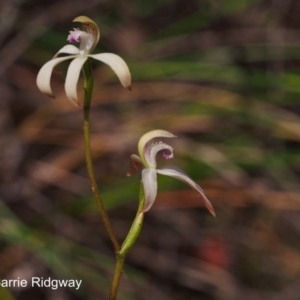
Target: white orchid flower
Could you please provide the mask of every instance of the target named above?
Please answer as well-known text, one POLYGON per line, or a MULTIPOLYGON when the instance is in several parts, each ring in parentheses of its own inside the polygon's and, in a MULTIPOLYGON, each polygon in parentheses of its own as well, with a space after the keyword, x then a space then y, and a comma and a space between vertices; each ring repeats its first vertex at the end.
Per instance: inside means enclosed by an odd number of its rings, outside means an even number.
POLYGON ((66 60, 73 59, 68 69, 65 84, 65 91, 69 100, 77 106, 80 106, 77 97, 77 84, 82 67, 89 57, 101 61, 111 67, 118 77, 122 85, 127 89, 131 90, 131 75, 128 67, 124 60, 118 55, 110 53, 90 54, 98 43, 100 36, 100 32, 98 26, 90 18, 83 16, 75 18, 73 22, 80 22, 83 24, 84 30, 75 29, 71 31, 67 39, 70 42, 80 42, 79 48, 72 45, 66 45, 57 52, 53 59, 47 62, 40 70, 37 77, 37 86, 43 93, 51 97, 54 97, 50 84, 50 80, 53 69, 57 64, 66 60), (69 54, 68 56, 58 57, 61 54, 69 54))
POLYGON ((164 142, 155 140, 155 139, 160 137, 167 138, 177 137, 168 131, 160 130, 153 130, 143 135, 140 139, 138 145, 138 150, 139 156, 135 154, 131 155, 131 165, 127 175, 130 176, 142 168, 142 180, 144 188, 145 200, 143 211, 144 212, 148 211, 152 206, 157 196, 157 174, 160 174, 170 176, 180 180, 186 183, 198 192, 204 201, 206 207, 213 216, 216 216, 214 208, 204 193, 201 187, 190 178, 180 169, 174 166, 169 166, 159 169, 157 168, 156 159, 157 152, 163 151, 163 158, 169 159, 173 157, 173 148, 169 145, 165 144, 164 142))

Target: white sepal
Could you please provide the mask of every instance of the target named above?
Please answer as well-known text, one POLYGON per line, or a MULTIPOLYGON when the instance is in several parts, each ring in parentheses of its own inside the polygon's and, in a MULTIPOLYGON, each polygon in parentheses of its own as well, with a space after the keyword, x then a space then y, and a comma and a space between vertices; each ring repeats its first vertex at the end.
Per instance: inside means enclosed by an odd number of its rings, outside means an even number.
POLYGON ((54 58, 43 65, 38 74, 36 82, 38 87, 41 91, 42 93, 46 94, 46 95, 54 98, 54 96, 51 88, 50 81, 53 69, 57 64, 66 60, 73 58, 77 56, 68 56, 66 57, 54 58))
POLYGON ((213 216, 217 216, 216 215, 215 211, 211 203, 208 199, 204 193, 203 189, 189 177, 180 168, 173 166, 169 166, 161 169, 157 169, 157 173, 175 178, 186 183, 198 192, 204 201, 206 207, 213 216))
POLYGON ((87 56, 78 56, 70 63, 67 74, 65 84, 65 91, 67 96, 69 100, 77 106, 79 106, 79 104, 77 96, 77 85, 80 73, 84 63, 85 63, 88 58, 87 56))
POLYGON ((89 55, 91 57, 100 61, 101 61, 111 67, 114 72, 115 72, 121 83, 125 88, 131 90, 131 75, 128 67, 125 61, 119 56, 115 54, 111 53, 103 53, 99 54, 89 55))
POLYGON ((79 54, 79 50, 76 46, 72 45, 66 45, 60 49, 56 54, 54 57, 54 58, 58 56, 60 54, 79 55, 77 54, 79 54))
POLYGON ((145 201, 144 206, 142 212, 145 212, 149 210, 152 206, 155 200, 157 193, 157 174, 155 169, 143 169, 142 172, 142 180, 144 189, 145 201))

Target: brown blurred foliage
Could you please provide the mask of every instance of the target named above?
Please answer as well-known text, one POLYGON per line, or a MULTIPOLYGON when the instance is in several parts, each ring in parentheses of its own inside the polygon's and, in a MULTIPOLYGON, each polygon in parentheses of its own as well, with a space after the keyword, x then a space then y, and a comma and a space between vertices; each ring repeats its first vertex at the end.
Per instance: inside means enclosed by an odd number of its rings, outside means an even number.
MULTIPOLYGON (((35 82, 38 69, 65 44, 68 31, 74 27, 72 20, 79 15, 86 15, 98 22, 101 32, 100 44, 95 51, 117 53, 127 61, 133 76, 133 89, 131 93, 123 89, 108 67, 95 63, 95 87, 92 112, 92 147, 98 180, 114 227, 120 240, 124 238, 136 211, 140 176, 125 178, 129 155, 135 153, 139 137, 149 130, 161 128, 177 134, 178 138, 172 142, 175 152, 174 163, 182 168, 201 185, 216 208, 218 218, 214 219, 204 210, 198 196, 185 185, 160 177, 158 198, 153 208, 147 215, 141 236, 129 256, 119 299, 194 299, 299 300, 300 276, 299 172, 300 168, 299 70, 300 6, 297 0, 261 0, 239 1, 210 0, 114 1, 105 0, 73 1, 2 0, 0 4, 0 211, 0 278, 29 278, 33 276, 83 279, 83 288, 79 290, 36 288, 0 290, 0 299, 106 299, 113 266, 113 253, 91 195, 85 167, 82 136, 82 110, 75 107, 67 100, 63 87, 67 63, 62 65, 51 81, 56 98, 49 99, 38 91, 35 82)), ((77 87, 81 98, 83 94, 81 81, 77 87)))

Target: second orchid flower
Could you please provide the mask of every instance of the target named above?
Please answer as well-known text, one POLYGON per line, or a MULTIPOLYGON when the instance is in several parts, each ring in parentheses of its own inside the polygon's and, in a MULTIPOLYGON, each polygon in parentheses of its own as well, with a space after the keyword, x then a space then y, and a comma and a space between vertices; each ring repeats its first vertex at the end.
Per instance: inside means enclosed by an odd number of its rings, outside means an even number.
POLYGON ((131 155, 131 167, 127 174, 129 176, 142 169, 142 180, 145 196, 145 203, 142 211, 145 212, 151 208, 157 196, 157 174, 160 174, 172 177, 180 180, 186 183, 195 190, 196 190, 203 200, 206 207, 213 216, 216 216, 214 208, 204 193, 201 187, 184 173, 181 169, 175 166, 169 166, 158 169, 156 162, 156 156, 158 152, 163 151, 163 158, 169 159, 173 157, 173 148, 169 145, 155 139, 160 138, 172 138, 176 136, 166 130, 153 130, 143 135, 139 140, 138 147, 139 156, 135 154, 131 155))

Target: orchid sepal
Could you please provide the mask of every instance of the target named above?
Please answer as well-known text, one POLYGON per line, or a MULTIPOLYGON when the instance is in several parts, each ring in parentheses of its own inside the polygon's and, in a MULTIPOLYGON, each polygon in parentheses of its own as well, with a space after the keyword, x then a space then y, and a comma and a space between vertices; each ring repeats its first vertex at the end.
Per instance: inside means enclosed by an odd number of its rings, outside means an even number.
POLYGON ((49 61, 45 64, 43 65, 38 74, 36 82, 38 87, 41 91, 43 93, 50 97, 55 98, 51 88, 50 81, 53 69, 59 63, 69 59, 75 58, 77 56, 65 56, 67 57, 63 57, 55 58, 49 61))
POLYGON ((149 210, 152 206, 156 198, 157 194, 157 173, 155 169, 143 169, 142 172, 142 180, 144 189, 145 199, 144 205, 142 211, 143 212, 145 212, 149 210))
POLYGON ((64 54, 77 55, 79 54, 79 50, 76 46, 72 45, 66 45, 64 46, 57 52, 53 58, 55 58, 59 56, 60 54, 64 54))
POLYGON ((131 90, 131 75, 128 67, 125 61, 119 56, 115 54, 111 53, 99 53, 101 54, 97 54, 89 55, 89 56, 106 64, 113 70, 119 79, 123 87, 128 90, 131 90))
POLYGON ((80 106, 79 105, 77 94, 77 84, 80 74, 82 68, 85 62, 87 61, 88 57, 84 56, 78 56, 70 63, 67 74, 65 82, 65 91, 68 98, 71 102, 73 102, 76 106, 80 106))
POLYGON ((138 172, 138 171, 142 170, 143 166, 143 164, 139 156, 135 154, 132 154, 130 157, 130 166, 126 174, 127 176, 131 176, 138 172))
POLYGON ((163 175, 169 176, 177 179, 187 184, 195 190, 196 190, 203 200, 206 207, 213 216, 215 217, 216 215, 215 211, 211 203, 206 196, 202 188, 195 182, 182 170, 176 166, 167 166, 161 169, 157 169, 157 173, 163 175))

